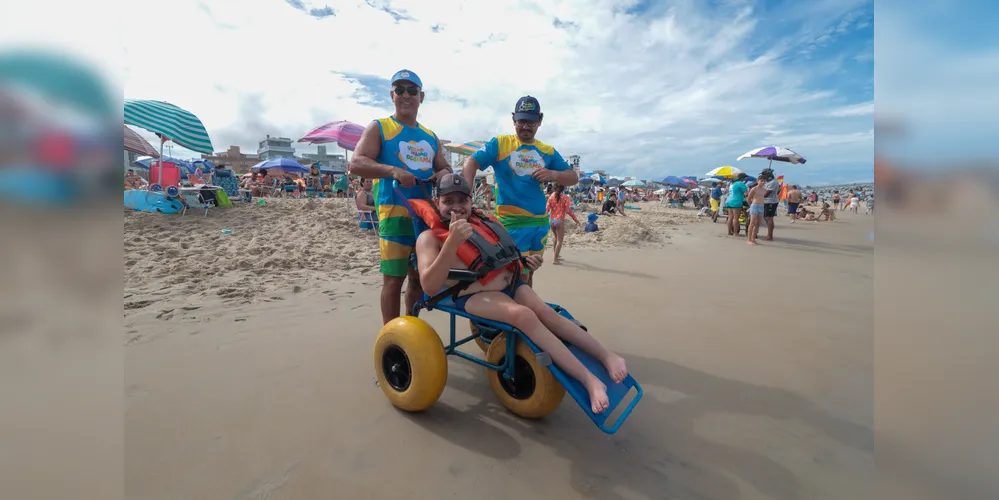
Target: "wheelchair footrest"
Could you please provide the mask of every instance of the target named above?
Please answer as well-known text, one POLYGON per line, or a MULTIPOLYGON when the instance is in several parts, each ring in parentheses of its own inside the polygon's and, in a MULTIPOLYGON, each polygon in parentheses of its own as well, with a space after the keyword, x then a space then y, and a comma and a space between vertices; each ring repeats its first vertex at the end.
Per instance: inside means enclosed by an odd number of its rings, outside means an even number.
MULTIPOLYGON (((605 433, 612 434, 616 432, 628 417, 643 395, 642 388, 630 374, 620 383, 615 384, 601 362, 578 347, 569 345, 570 350, 590 372, 594 374, 606 385, 609 402, 608 408, 599 414, 594 414, 591 409, 591 404, 588 391, 581 383, 552 363, 548 367, 559 382, 563 385, 567 392, 580 406, 591 420, 605 433)), ((535 353, 541 353, 536 345, 524 336, 521 336, 535 353)))

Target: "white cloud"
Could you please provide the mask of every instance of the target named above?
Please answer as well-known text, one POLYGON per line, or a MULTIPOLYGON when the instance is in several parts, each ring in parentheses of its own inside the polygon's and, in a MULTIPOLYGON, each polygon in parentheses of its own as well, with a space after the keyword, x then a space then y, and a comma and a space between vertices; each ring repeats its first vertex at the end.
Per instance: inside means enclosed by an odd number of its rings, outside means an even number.
MULTIPOLYGON (((176 0, 167 8, 158 3, 130 4, 131 17, 155 19, 155 26, 171 26, 169 37, 159 37, 151 23, 131 23, 126 30, 125 97, 163 99, 190 110, 204 120, 218 151, 235 142, 250 151, 265 133, 296 138, 325 121, 344 119, 364 124, 391 111, 358 102, 355 94, 365 89, 335 73, 368 75, 385 78, 404 67, 419 73, 431 95, 420 110, 420 120, 444 138, 462 142, 510 132, 509 114, 517 98, 528 93, 540 99, 546 118, 538 137, 566 154, 581 154, 584 169, 603 168, 622 174, 654 179, 669 174, 697 174, 730 162, 747 150, 766 144, 772 136, 758 127, 778 129, 807 142, 791 145, 809 158, 808 169, 854 160, 871 149, 870 121, 849 114, 827 122, 829 116, 849 103, 837 91, 810 88, 808 69, 788 67, 783 57, 795 47, 776 42, 761 49, 758 45, 757 16, 748 2, 732 1, 716 13, 701 12, 692 2, 679 2, 667 9, 652 2, 660 15, 654 19, 629 16, 622 11, 637 2, 620 0, 565 1, 407 0, 345 3, 303 0, 304 12, 281 0, 199 2, 192 0, 176 0), (337 14, 320 20, 305 13, 329 5, 337 14), (400 22, 380 7, 404 14, 400 22), (568 28, 556 27, 556 18, 568 28)), ((840 17, 855 7, 849 3, 839 9, 825 1, 820 9, 828 28, 837 29, 840 17)))
POLYGON ((829 115, 835 117, 841 117, 860 116, 873 115, 874 111, 874 101, 872 101, 854 104, 834 109, 829 112, 829 115))

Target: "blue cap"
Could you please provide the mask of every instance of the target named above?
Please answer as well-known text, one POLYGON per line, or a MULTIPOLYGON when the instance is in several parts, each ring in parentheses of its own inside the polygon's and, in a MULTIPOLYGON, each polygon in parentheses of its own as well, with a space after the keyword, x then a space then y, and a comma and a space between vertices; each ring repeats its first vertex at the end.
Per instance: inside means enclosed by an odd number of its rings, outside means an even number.
POLYGON ((406 81, 410 82, 414 84, 418 87, 422 89, 423 87, 422 82, 416 73, 409 70, 403 69, 394 74, 390 82, 391 85, 395 85, 398 81, 406 81))
POLYGON ((535 98, 529 95, 520 98, 515 106, 513 119, 516 120, 540 121, 541 110, 539 101, 535 98))

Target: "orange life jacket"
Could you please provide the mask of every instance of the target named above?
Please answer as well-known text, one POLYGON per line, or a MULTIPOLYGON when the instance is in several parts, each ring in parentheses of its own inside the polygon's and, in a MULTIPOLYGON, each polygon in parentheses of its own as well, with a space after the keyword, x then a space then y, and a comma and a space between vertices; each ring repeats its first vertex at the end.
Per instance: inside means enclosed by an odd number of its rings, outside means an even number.
MULTIPOLYGON (((513 239, 497 220, 474 209, 468 221, 473 230, 472 236, 460 245, 457 251, 457 256, 471 271, 478 272, 481 277, 478 281, 483 284, 488 283, 506 270, 511 270, 516 275, 510 284, 516 283, 522 270, 519 251, 513 239)), ((409 203, 415 214, 420 218, 439 241, 445 241, 449 234, 449 227, 430 200, 410 199, 409 203)))

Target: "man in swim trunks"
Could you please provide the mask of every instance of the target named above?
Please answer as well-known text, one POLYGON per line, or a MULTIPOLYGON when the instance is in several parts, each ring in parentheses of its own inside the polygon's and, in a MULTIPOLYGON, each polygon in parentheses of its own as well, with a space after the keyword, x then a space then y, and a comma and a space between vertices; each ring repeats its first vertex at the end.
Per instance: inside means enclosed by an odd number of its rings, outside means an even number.
MULTIPOLYGON (((560 339, 567 341, 589 353, 601 361, 615 383, 621 382, 627 375, 626 361, 608 350, 582 328, 557 313, 513 272, 507 270, 484 285, 477 281, 461 292, 455 303, 470 314, 486 319, 508 323, 522 331, 543 351, 549 353, 553 362, 583 384, 589 393, 592 413, 598 414, 606 410, 609 404, 606 386, 574 356, 560 339), (510 290, 515 279, 517 284, 510 290)), ((420 278, 427 290, 445 290, 458 282, 447 280, 449 269, 468 269, 457 255, 458 248, 474 233, 468 219, 472 212, 471 186, 462 176, 445 174, 440 180, 437 207, 441 215, 450 219, 448 234, 443 240, 429 230, 421 232, 415 244, 420 278)), ((526 267, 535 270, 544 262, 540 254, 533 254, 524 259, 526 267)))
POLYGON ((390 95, 396 110, 392 116, 372 121, 363 132, 350 163, 350 174, 375 179, 373 191, 378 219, 379 242, 383 283, 380 302, 383 322, 387 323, 400 315, 400 295, 404 281, 409 277, 405 301, 407 315, 422 292, 418 275, 409 260, 416 242, 411 215, 392 188, 392 179, 398 181, 402 194, 408 199, 429 199, 429 189, 416 183, 417 179, 428 180, 436 178, 440 172, 450 172, 451 168, 442 152, 439 139, 432 131, 417 122, 418 109, 425 96, 420 78, 410 70, 401 70, 392 77, 390 95))
POLYGON ((803 200, 803 194, 800 190, 797 185, 792 185, 787 195, 788 207, 788 214, 791 219, 792 223, 797 219, 798 208, 803 200))
MULTIPOLYGON (((517 101, 512 117, 516 134, 494 137, 482 148, 465 161, 462 173, 466 181, 471 185, 477 171, 493 166, 497 186, 496 215, 500 222, 509 232, 524 256, 543 255, 549 231, 549 218, 546 212, 547 199, 542 184, 546 182, 554 182, 567 187, 577 184, 578 176, 555 148, 535 139, 535 135, 543 120, 539 101, 531 96, 524 96, 517 101)), ((534 273, 530 272, 527 281, 528 286, 532 286, 534 273)))

